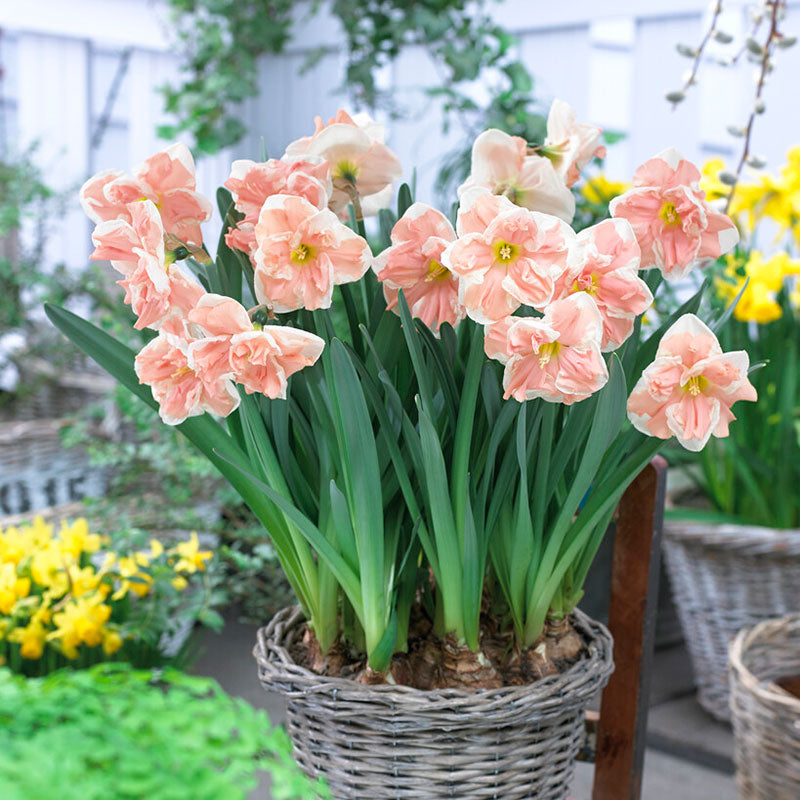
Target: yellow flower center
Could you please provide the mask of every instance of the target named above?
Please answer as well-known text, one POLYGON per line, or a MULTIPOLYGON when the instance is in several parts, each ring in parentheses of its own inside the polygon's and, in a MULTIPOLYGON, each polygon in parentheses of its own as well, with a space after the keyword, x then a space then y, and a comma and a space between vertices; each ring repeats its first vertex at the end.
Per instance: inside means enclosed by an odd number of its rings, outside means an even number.
POLYGON ((559 342, 548 342, 540 345, 538 350, 539 362, 540 367, 544 367, 549 364, 553 357, 557 356, 561 346, 559 342))
POLYGON ((596 296, 598 289, 598 276, 593 272, 590 276, 581 276, 574 281, 572 289, 573 292, 583 291, 592 296, 596 296))
POLYGON ((346 159, 343 159, 336 164, 331 175, 333 179, 339 178, 354 184, 356 183, 358 172, 358 167, 354 162, 346 159))
POLYGON ((424 280, 426 282, 430 282, 449 279, 450 273, 446 267, 432 258, 428 266, 428 273, 424 280))
POLYGON ((501 263, 507 265, 513 262, 517 257, 519 253, 519 247, 516 245, 503 240, 498 240, 493 246, 496 260, 501 263))
POLYGON ((181 377, 186 374, 192 372, 191 368, 187 366, 183 366, 185 367, 180 367, 174 371, 170 377, 175 378, 181 377))
POLYGON ((681 218, 676 209, 675 204, 666 201, 663 205, 659 215, 666 225, 672 226, 680 224, 681 218))
POLYGON ((709 382, 703 375, 690 378, 682 388, 686 392, 692 396, 695 397, 701 394, 707 386, 709 382))
POLYGON ((291 260, 301 264, 306 263, 314 258, 317 249, 307 244, 300 243, 291 253, 291 260))

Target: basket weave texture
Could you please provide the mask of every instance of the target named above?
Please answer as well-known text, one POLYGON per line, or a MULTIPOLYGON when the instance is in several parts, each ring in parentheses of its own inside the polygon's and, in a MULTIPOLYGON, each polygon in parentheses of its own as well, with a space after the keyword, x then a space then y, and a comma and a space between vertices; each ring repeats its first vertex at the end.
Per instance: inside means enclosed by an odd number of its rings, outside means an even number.
POLYGON ((613 669, 611 636, 604 627, 577 611, 573 622, 587 644, 588 654, 561 675, 549 677, 527 686, 502 688, 472 693, 454 689, 425 691, 403 686, 364 686, 347 679, 322 677, 296 664, 288 651, 303 635, 303 617, 298 606, 281 610, 259 634, 254 652, 263 688, 284 694, 288 700, 287 727, 298 763, 311 777, 324 776, 336 800, 391 800, 454 798, 461 800, 522 800, 563 800, 569 791, 575 760, 582 741, 585 707, 607 681, 613 669))
POLYGON ((761 623, 740 633, 732 644, 730 653, 731 707, 736 746, 737 781, 741 800, 797 800, 800 796, 800 700, 773 682, 779 678, 800 676, 800 613, 761 623))
POLYGON ((699 702, 714 717, 723 721, 730 721, 728 670, 728 651, 731 641, 742 628, 750 627, 764 620, 800 611, 800 531, 729 525, 672 523, 665 526, 664 552, 676 606, 693 666, 699 702))

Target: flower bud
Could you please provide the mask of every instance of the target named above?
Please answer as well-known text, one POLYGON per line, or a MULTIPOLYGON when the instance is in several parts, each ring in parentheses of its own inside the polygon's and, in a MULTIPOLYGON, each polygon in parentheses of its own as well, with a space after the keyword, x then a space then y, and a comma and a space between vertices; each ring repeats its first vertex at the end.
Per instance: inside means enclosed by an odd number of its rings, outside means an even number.
POLYGON ((732 136, 737 137, 743 137, 746 135, 746 131, 744 128, 734 125, 730 125, 726 127, 726 131, 732 136))
POLYGON ((719 172, 717 177, 723 184, 731 186, 735 185, 737 181, 736 175, 728 171, 722 171, 719 172))
POLYGON ((795 45, 797 41, 797 37, 789 35, 788 36, 784 35, 776 40, 776 45, 782 49, 786 49, 790 48, 795 45))
POLYGON ((721 30, 716 30, 714 33, 714 39, 719 42, 723 44, 728 44, 732 42, 734 38, 731 34, 721 30))
POLYGON ((695 58, 698 54, 697 50, 683 43, 677 43, 676 48, 677 52, 682 56, 689 58, 695 58))
POLYGON ((677 90, 666 93, 665 97, 670 103, 677 104, 681 102, 685 99, 685 92, 681 90, 677 90))
POLYGON ((754 154, 752 154, 747 157, 746 161, 747 165, 755 169, 763 169, 766 165, 766 159, 761 156, 754 154))
POLYGON ((745 44, 748 51, 754 54, 760 56, 764 54, 764 49, 759 42, 758 42, 752 37, 748 37, 745 44))
POLYGON ((687 86, 691 86, 696 85, 697 81, 697 77, 692 70, 688 70, 683 73, 682 79, 687 86))
POLYGON ((763 100, 759 98, 754 104, 753 110, 757 114, 762 114, 765 112, 766 108, 765 104, 763 100))

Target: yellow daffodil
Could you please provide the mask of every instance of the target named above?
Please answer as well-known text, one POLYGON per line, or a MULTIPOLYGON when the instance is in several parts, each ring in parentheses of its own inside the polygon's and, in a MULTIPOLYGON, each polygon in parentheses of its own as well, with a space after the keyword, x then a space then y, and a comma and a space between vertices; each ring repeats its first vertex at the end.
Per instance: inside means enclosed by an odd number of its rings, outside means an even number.
POLYGON ((729 259, 724 278, 717 281, 717 292, 729 303, 740 293, 745 280, 749 277, 749 282, 734 311, 734 317, 742 321, 753 321, 763 325, 782 317, 782 308, 777 299, 778 294, 784 286, 786 277, 800 274, 800 261, 791 259, 786 252, 779 252, 765 260, 761 251, 752 251, 742 271, 733 259, 729 259))
POLYGON ((116 568, 121 579, 119 588, 112 594, 112 599, 117 600, 123 597, 130 591, 134 592, 137 596, 142 597, 148 593, 152 579, 149 575, 140 571, 140 565, 135 557, 125 556, 117 559, 116 568))
POLYGON ((712 201, 727 197, 730 192, 731 187, 723 182, 719 179, 719 173, 725 169, 725 165, 723 160, 719 158, 713 158, 706 161, 701 170, 700 188, 706 193, 706 200, 712 201))
POLYGON ((175 566, 175 571, 180 572, 193 573, 197 570, 205 570, 205 562, 209 560, 213 555, 211 551, 199 551, 199 541, 196 532, 192 532, 189 541, 182 542, 172 549, 171 553, 179 557, 175 566))
POLYGON ((47 635, 45 628, 38 622, 31 622, 27 626, 14 629, 8 636, 9 641, 20 643, 20 654, 23 658, 31 660, 36 660, 42 657, 47 635))
POLYGON ((630 188, 630 184, 623 182, 610 180, 602 173, 586 181, 581 190, 583 195, 589 202, 599 204, 606 204, 615 197, 622 194, 630 188))
POLYGON ((90 534, 86 519, 81 518, 70 524, 63 522, 59 537, 62 551, 71 555, 76 558, 83 553, 93 553, 99 551, 101 544, 101 536, 97 534, 90 534))
POLYGON ((121 647, 124 641, 118 632, 110 630, 104 630, 102 645, 104 653, 108 656, 110 656, 117 652, 121 647))
POLYGON ((61 611, 53 614, 55 629, 47 638, 57 641, 66 657, 72 659, 77 657, 77 649, 82 643, 92 648, 102 644, 105 632, 104 627, 111 615, 111 607, 103 603, 99 595, 88 597, 81 597, 68 602, 61 611))
POLYGON ((11 614, 18 600, 28 596, 31 584, 30 579, 26 577, 18 577, 14 563, 5 563, 0 566, 0 613, 7 615, 11 614))

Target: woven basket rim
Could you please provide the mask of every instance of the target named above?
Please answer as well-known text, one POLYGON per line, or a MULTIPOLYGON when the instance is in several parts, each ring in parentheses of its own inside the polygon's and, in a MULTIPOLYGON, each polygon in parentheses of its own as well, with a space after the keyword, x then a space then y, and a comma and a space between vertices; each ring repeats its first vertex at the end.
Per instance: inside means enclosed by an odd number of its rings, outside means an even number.
POLYGON ((525 704, 536 703, 538 710, 558 712, 568 694, 573 704, 578 698, 592 696, 606 681, 613 670, 613 639, 605 626, 576 609, 573 613, 575 626, 587 645, 588 653, 563 673, 541 679, 531 684, 470 691, 459 689, 443 689, 425 690, 403 685, 363 685, 347 678, 321 676, 306 668, 296 664, 283 644, 287 633, 303 623, 305 619, 299 606, 289 606, 278 612, 266 626, 259 629, 253 654, 258 664, 262 685, 290 696, 296 693, 305 696, 312 693, 336 694, 341 698, 364 700, 372 698, 390 701, 400 706, 416 707, 420 712, 460 705, 480 713, 480 707, 525 700, 525 704), (284 629, 283 635, 276 637, 278 625, 284 629))
POLYGON ((763 637, 769 638, 784 627, 800 625, 800 612, 778 618, 763 621, 749 628, 742 629, 730 645, 729 658, 730 668, 739 682, 762 702, 774 706, 781 706, 786 710, 800 718, 800 699, 781 688, 773 681, 758 678, 747 666, 744 662, 747 651, 763 637))
POLYGON ((753 549, 762 552, 794 554, 800 554, 800 529, 784 529, 734 523, 692 522, 683 522, 675 520, 669 520, 664 523, 664 535, 666 539, 684 544, 696 544, 711 548, 717 548, 726 550, 737 549, 745 551, 753 549))

